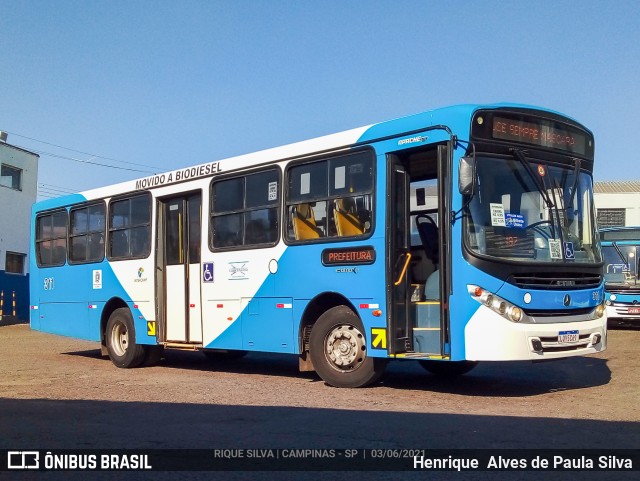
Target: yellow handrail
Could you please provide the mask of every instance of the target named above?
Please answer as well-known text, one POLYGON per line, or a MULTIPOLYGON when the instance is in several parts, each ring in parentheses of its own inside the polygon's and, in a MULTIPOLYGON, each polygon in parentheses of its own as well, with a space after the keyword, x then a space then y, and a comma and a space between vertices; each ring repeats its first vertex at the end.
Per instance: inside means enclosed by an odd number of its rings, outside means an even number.
POLYGON ((398 279, 395 283, 394 285, 397 286, 401 283, 404 277, 409 264, 412 257, 410 253, 406 253, 407 258, 404 266, 400 275, 398 279))

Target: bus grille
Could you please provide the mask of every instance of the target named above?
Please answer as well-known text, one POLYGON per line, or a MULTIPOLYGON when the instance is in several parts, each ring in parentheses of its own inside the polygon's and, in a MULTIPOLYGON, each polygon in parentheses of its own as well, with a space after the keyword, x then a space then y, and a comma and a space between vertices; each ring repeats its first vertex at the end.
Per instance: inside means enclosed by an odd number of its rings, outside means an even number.
POLYGON ((593 306, 586 308, 573 309, 557 310, 543 310, 523 309, 526 314, 531 317, 554 317, 561 316, 566 318, 566 316, 585 316, 592 313, 594 310, 593 306))
POLYGON ((631 287, 622 289, 616 287, 612 287, 605 285, 605 287, 608 293, 621 294, 636 294, 640 293, 640 287, 631 287))
POLYGON ((558 340, 557 336, 551 337, 539 337, 542 344, 542 352, 546 353, 557 352, 566 352, 579 350, 588 347, 590 343, 590 334, 580 334, 578 343, 570 344, 560 344, 556 341, 558 340))
POLYGON ((579 289, 596 288, 600 286, 602 281, 602 276, 585 273, 545 273, 539 273, 532 275, 511 275, 506 281, 524 289, 579 289))

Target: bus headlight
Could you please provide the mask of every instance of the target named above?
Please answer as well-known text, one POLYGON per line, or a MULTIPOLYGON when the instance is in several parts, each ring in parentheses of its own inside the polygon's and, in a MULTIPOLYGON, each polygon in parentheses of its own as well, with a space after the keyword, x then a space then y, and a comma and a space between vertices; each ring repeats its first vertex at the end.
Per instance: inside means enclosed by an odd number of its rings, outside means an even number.
POLYGON ((617 298, 616 294, 611 294, 610 296, 610 300, 613 301, 615 301, 617 298))
POLYGON ((482 302, 486 305, 490 307, 493 303, 493 295, 490 294, 485 292, 482 296, 481 299, 482 302))
POLYGON ((522 319, 523 315, 523 313, 522 309, 516 306, 512 306, 510 310, 509 311, 509 318, 514 322, 518 322, 522 319))
POLYGON ((478 286, 474 285, 468 285, 468 292, 474 299, 481 303, 511 322, 520 322, 525 316, 523 309, 478 286))
POLYGON ((499 299, 495 299, 493 303, 492 307, 494 310, 502 315, 504 315, 507 309, 507 307, 506 302, 499 299))
POLYGON ((604 316, 605 310, 606 309, 604 304, 600 304, 596 307, 595 312, 595 316, 596 318, 600 318, 604 316))

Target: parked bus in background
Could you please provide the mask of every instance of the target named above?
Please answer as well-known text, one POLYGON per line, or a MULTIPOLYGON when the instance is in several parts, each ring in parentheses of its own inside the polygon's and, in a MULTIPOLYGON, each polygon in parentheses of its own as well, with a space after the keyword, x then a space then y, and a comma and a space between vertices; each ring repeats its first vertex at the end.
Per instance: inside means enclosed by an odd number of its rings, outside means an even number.
POLYGON ((640 227, 614 227, 601 229, 600 234, 604 264, 603 270, 605 281, 605 296, 607 315, 609 320, 640 323, 640 283, 638 279, 638 255, 640 255, 640 227))
POLYGON ((417 360, 432 373, 451 375, 466 373, 480 361, 535 361, 602 352, 607 344, 601 253, 595 222, 592 181, 595 142, 590 131, 570 118, 548 110, 518 105, 456 105, 281 147, 190 167, 38 203, 33 207, 32 329, 96 341, 118 367, 133 367, 158 361, 164 349, 202 350, 210 358, 256 351, 297 354, 301 371, 315 370, 326 383, 340 387, 361 387, 377 380, 389 359, 417 360))

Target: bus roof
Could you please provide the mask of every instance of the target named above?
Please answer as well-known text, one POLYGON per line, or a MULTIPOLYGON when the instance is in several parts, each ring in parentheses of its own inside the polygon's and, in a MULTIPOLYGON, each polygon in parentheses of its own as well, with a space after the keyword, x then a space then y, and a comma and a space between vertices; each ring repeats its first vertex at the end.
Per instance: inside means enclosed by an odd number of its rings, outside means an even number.
POLYGON ((328 151, 333 151, 355 145, 375 142, 390 136, 398 136, 445 124, 459 139, 469 138, 469 120, 475 111, 482 109, 490 109, 507 108, 536 110, 561 116, 580 125, 577 121, 561 113, 548 109, 529 105, 513 103, 496 103, 494 104, 464 104, 438 108, 407 116, 294 143, 166 172, 162 172, 145 177, 93 189, 66 196, 41 201, 34 204, 34 211, 41 211, 82 202, 87 200, 114 196, 123 193, 168 185, 188 180, 193 180, 264 164, 284 161, 307 155, 315 155, 328 151))
POLYGON ((624 226, 626 227, 619 226, 621 227, 615 227, 601 228, 600 233, 601 241, 605 242, 620 241, 636 241, 640 242, 640 226, 624 226))

